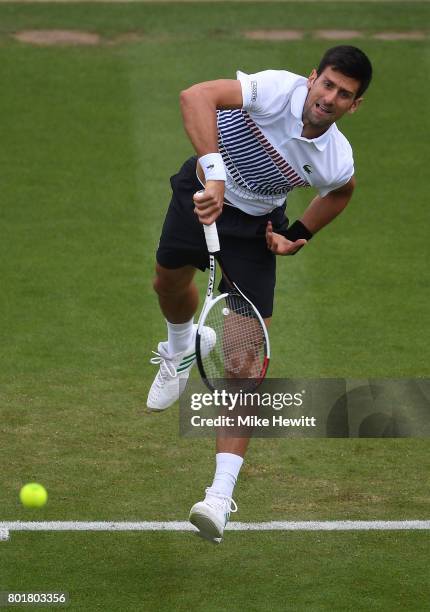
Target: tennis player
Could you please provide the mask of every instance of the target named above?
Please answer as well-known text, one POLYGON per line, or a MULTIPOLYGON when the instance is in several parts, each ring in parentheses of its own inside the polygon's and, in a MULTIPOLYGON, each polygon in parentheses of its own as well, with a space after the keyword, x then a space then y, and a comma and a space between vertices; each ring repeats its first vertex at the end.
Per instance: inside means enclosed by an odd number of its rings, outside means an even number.
MULTIPOLYGON (((198 305, 198 292, 193 280, 196 269, 205 270, 209 261, 202 225, 217 221, 223 259, 230 275, 259 310, 268 326, 272 314, 275 283, 276 255, 294 255, 319 231, 344 210, 351 198, 355 185, 353 156, 351 146, 335 124, 344 114, 352 114, 358 109, 372 76, 371 62, 360 49, 350 46, 338 46, 328 50, 308 78, 283 70, 268 70, 252 74, 237 72, 237 80, 218 80, 197 84, 182 92, 180 98, 185 129, 197 155, 188 160, 171 180, 173 195, 164 223, 158 250, 154 285, 162 312, 167 322, 167 341, 160 343, 152 363, 159 365, 159 370, 149 392, 147 405, 150 410, 162 411, 175 402, 184 388, 195 359, 195 342, 196 326, 193 319, 198 305), (300 218, 290 225, 286 216, 286 203, 289 192, 296 187, 313 188, 318 192, 300 218)), ((214 479, 203 500, 194 505, 189 518, 205 537, 220 542, 231 511, 238 510, 232 495, 249 441, 245 438, 221 438, 217 439, 216 468, 214 479)), ((215 333, 205 327, 203 344, 211 348, 215 342, 215 333)))

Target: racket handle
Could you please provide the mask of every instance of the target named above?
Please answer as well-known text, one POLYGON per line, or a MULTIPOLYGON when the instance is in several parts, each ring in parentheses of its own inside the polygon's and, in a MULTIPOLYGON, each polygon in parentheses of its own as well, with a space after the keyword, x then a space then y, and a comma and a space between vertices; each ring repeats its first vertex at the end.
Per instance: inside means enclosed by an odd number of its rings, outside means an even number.
POLYGON ((220 251, 220 246, 217 227, 215 222, 209 225, 203 225, 207 246, 209 253, 213 254, 220 251))

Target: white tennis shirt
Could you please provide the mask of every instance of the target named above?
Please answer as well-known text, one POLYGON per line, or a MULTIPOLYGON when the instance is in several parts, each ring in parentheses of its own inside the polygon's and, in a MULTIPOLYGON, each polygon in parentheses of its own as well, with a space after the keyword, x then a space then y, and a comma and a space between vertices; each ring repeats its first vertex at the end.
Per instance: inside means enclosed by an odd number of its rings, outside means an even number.
POLYGON ((247 213, 256 216, 266 214, 284 203, 288 193, 295 187, 315 187, 322 197, 345 184, 355 174, 351 145, 334 123, 320 138, 308 139, 301 136, 303 128, 302 115, 304 103, 308 92, 306 78, 287 71, 269 70, 250 75, 237 71, 237 77, 242 87, 243 105, 241 109, 217 111, 218 143, 227 173, 225 196, 230 203, 247 213))

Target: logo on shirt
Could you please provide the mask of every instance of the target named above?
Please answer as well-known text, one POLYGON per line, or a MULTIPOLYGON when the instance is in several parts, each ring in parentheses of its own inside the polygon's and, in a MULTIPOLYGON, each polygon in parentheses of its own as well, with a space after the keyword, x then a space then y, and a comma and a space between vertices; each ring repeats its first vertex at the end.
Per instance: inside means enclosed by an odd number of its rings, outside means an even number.
POLYGON ((251 102, 255 102, 257 99, 257 82, 255 81, 251 81, 251 102))
POLYGON ((307 174, 311 174, 312 173, 312 169, 310 165, 309 164, 305 164, 304 166, 303 164, 303 169, 307 174))

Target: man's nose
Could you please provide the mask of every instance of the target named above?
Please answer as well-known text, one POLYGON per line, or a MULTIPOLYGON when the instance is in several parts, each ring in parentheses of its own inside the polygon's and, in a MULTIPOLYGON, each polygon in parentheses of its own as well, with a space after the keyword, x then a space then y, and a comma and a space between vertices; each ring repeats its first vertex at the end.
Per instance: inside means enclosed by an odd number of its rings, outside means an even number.
POLYGON ((337 94, 336 90, 331 90, 331 91, 326 93, 324 96, 324 104, 329 105, 330 105, 334 104, 337 94))

